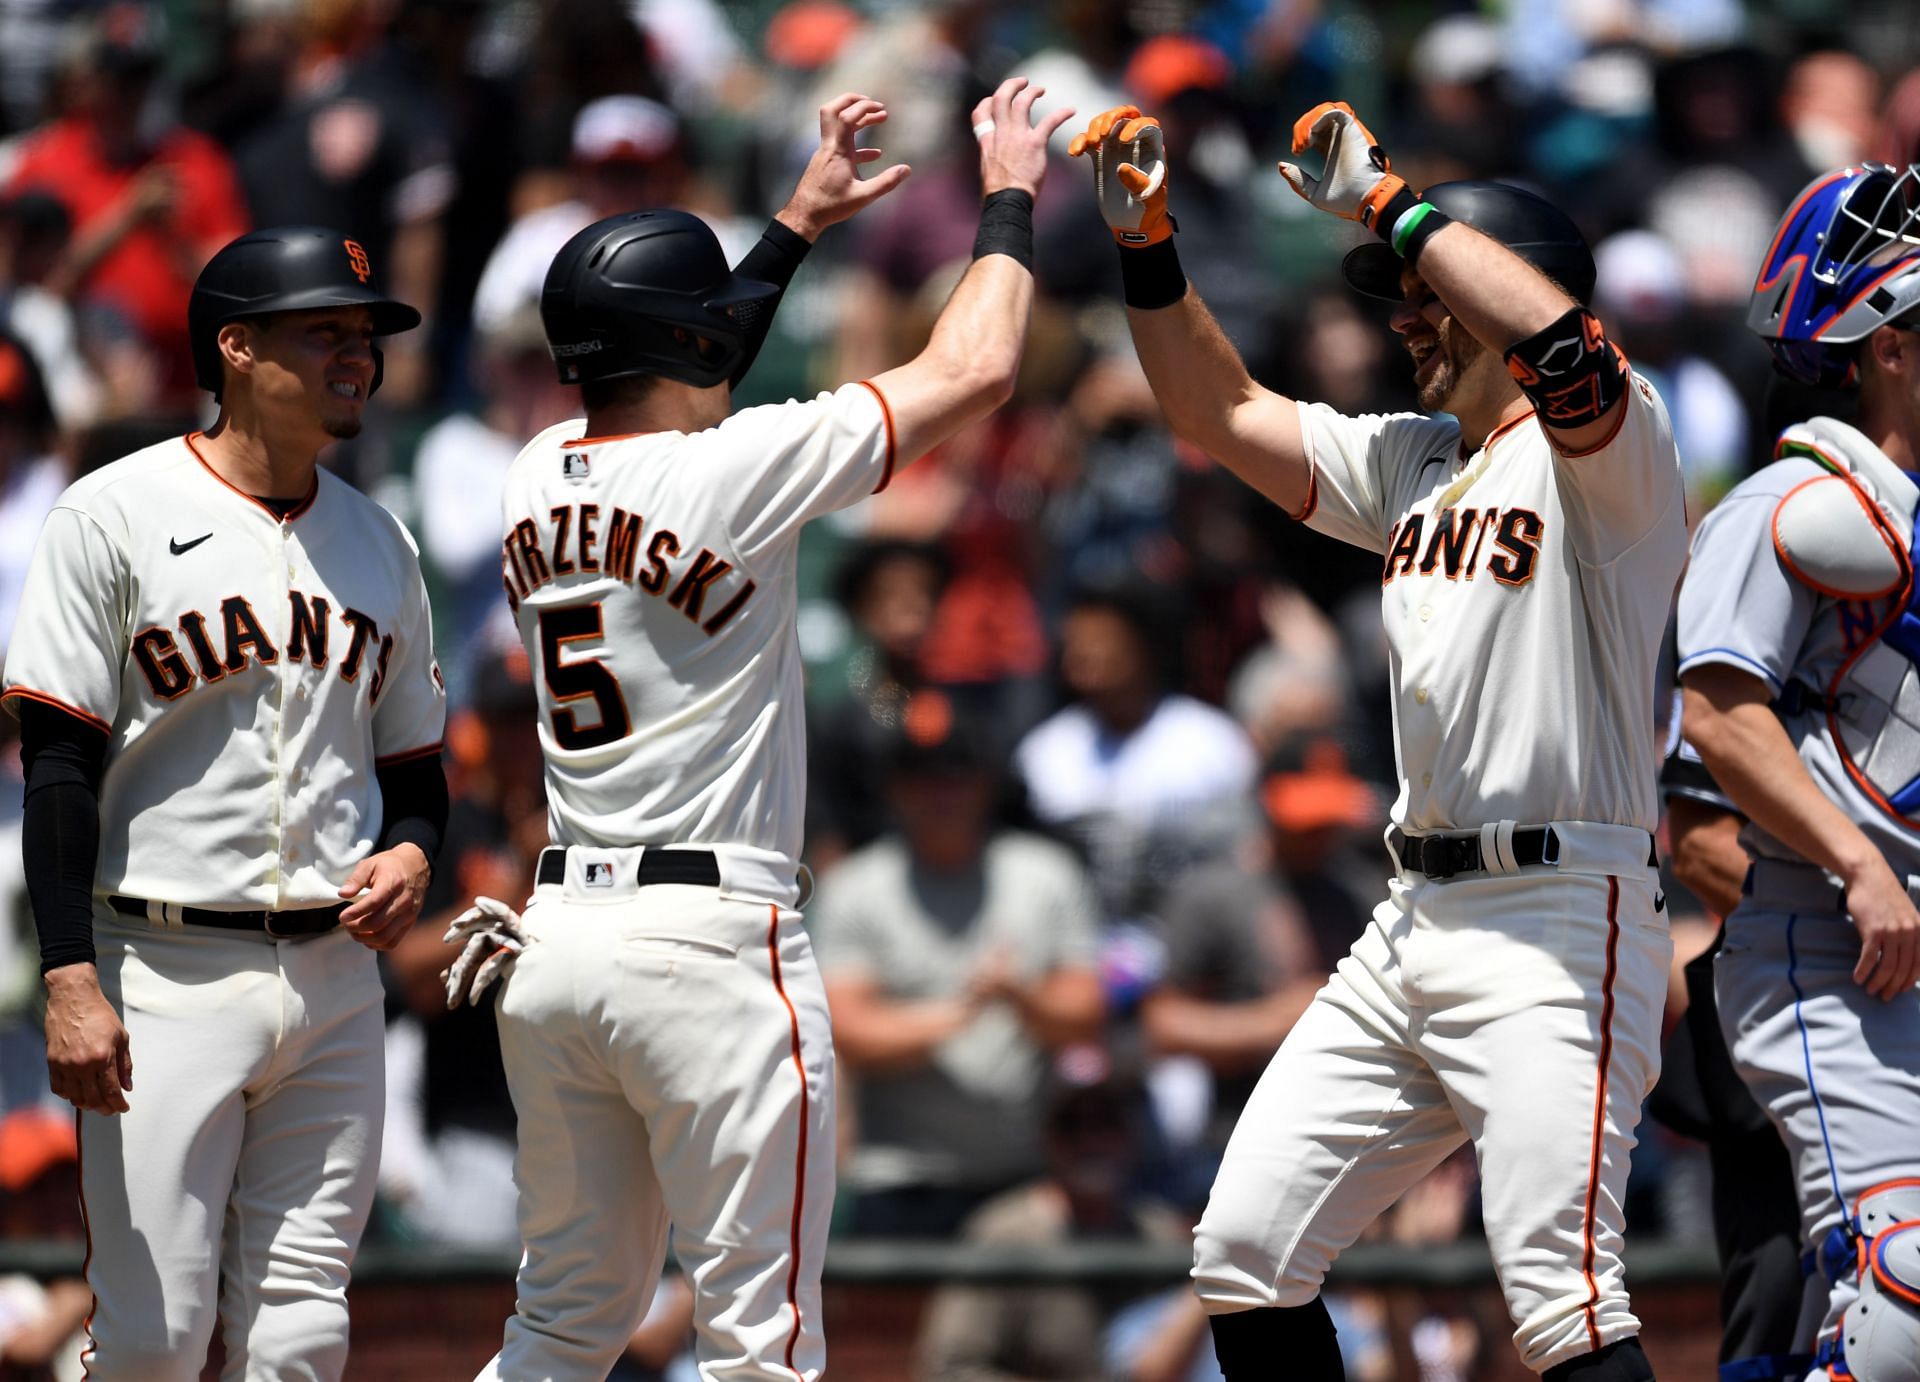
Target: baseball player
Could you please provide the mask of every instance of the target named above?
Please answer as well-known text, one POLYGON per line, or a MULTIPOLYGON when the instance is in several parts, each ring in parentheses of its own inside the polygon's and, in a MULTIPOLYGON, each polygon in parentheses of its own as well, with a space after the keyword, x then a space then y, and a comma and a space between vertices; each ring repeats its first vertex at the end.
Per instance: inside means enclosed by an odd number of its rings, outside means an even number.
POLYGON ((518 1309, 484 1378, 601 1380, 639 1321, 658 1282, 669 1222, 695 1301, 698 1365, 704 1378, 818 1379, 825 1365, 819 1279, 833 1192, 834 1064, 824 992, 796 906, 804 783, 801 670, 795 634, 797 540, 803 524, 883 489, 896 469, 1002 404, 1012 389, 1032 300, 1032 200, 1044 176, 1046 139, 1072 112, 1032 119, 1038 89, 1012 78, 974 110, 985 196, 974 258, 917 359, 811 400, 730 412, 730 385, 796 259, 766 251, 805 243, 899 183, 903 168, 859 181, 854 136, 886 116, 879 102, 848 94, 821 108, 821 146, 762 246, 731 272, 710 230, 686 213, 653 210, 604 219, 574 236, 549 269, 541 307, 561 379, 581 385, 586 415, 535 436, 512 466, 503 500, 505 589, 535 667, 553 839, 524 919, 484 898, 449 933, 471 938, 449 976, 450 1001, 513 963, 498 1009, 503 1056, 519 1122, 520 1266, 518 1309))
MULTIPOLYGON (((1722 938, 1716 935, 1714 943, 1684 967, 1687 1009, 1667 1039, 1659 1082, 1648 1103, 1648 1113, 1675 1130, 1706 1143, 1712 1180, 1712 1220, 1721 1275, 1721 1357, 1724 1382, 1764 1382, 1779 1377, 1782 1357, 1791 1353, 1803 1291, 1793 1167, 1780 1137, 1735 1070, 1720 1023, 1712 972, 1722 938)), ((1697 752, 1681 736, 1680 692, 1676 688, 1660 788, 1665 799, 1673 874, 1723 921, 1739 904, 1748 858, 1738 839, 1744 819, 1708 773, 1697 752)))
POLYGON ((1920 935, 1913 898, 1920 887, 1920 689, 1914 572, 1920 420, 1920 169, 1865 164, 1815 179, 1784 215, 1756 281, 1747 322, 1770 343, 1776 369, 1803 384, 1858 389, 1854 424, 1819 415, 1782 433, 1772 464, 1734 489, 1700 525, 1678 609, 1685 735, 1747 822, 1740 839, 1752 861, 1714 969, 1721 1021, 1735 1065, 1780 1132, 1793 1159, 1806 1261, 1817 1299, 1796 1342, 1814 1362, 1759 1375, 1906 1382, 1920 1377, 1920 935))
POLYGON ((1157 122, 1128 106, 1098 116, 1070 150, 1092 158, 1102 208, 1118 239, 1130 327, 1148 376, 1173 428, 1310 527, 1380 553, 1401 787, 1386 839, 1396 872, 1370 924, 1275 1055, 1240 1117, 1197 1232, 1194 1275, 1228 1379, 1344 1376, 1320 1286, 1331 1259, 1426 1172, 1471 1138, 1483 1173, 1485 1227, 1524 1362, 1557 1382, 1650 1378, 1622 1277, 1622 1199, 1640 1106, 1654 1078, 1670 948, 1651 855, 1658 749, 1652 716, 1655 659, 1686 546, 1680 469, 1665 408, 1581 305, 1593 289, 1593 259, 1570 220, 1534 195, 1493 183, 1449 182, 1415 195, 1350 108, 1331 102, 1295 123, 1293 152, 1324 155, 1322 174, 1282 161, 1280 171, 1314 207, 1355 220, 1378 236, 1343 262, 1351 286, 1398 304, 1391 323, 1413 357, 1421 406, 1452 416, 1346 416, 1259 387, 1183 278, 1168 217, 1168 167, 1157 122))
POLYGON ((376 336, 417 326, 419 313, 381 295, 362 247, 334 231, 301 226, 250 233, 220 250, 200 273, 189 306, 195 375, 222 405, 215 426, 138 451, 75 482, 48 517, 32 560, 5 669, 4 704, 20 718, 27 777, 23 852, 48 992, 46 1025, 51 1088, 78 1108, 93 1309, 84 1360, 92 1378, 149 1382, 198 1379, 217 1314, 224 1323, 227 1378, 339 1379, 346 1359, 348 1271, 373 1198, 383 1099, 383 1000, 373 951, 393 946, 416 916, 448 808, 439 755, 445 709, 424 588, 409 535, 377 505, 315 464, 323 447, 356 433, 381 371, 376 336))

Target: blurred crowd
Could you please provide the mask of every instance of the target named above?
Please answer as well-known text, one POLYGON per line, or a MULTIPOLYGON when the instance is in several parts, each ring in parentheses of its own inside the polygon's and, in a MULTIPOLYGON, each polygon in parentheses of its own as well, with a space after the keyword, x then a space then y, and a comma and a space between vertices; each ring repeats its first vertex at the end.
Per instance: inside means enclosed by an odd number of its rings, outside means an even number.
MULTIPOLYGON (((390 339, 368 429, 329 462, 405 519, 420 540, 455 708, 448 747, 457 804, 424 919, 390 963, 390 1091, 379 1228, 392 1238, 484 1250, 513 1244, 512 1121, 489 1008, 443 1011, 441 928, 477 894, 521 899, 547 832, 529 674, 498 595, 498 487, 522 440, 578 409, 546 358, 536 302, 548 259, 577 228, 614 211, 668 203, 706 216, 737 258, 782 201, 816 139, 814 108, 841 90, 878 96, 892 112, 872 142, 915 170, 901 191, 825 238, 801 271, 739 402, 781 400, 876 372, 914 353, 972 247, 978 191, 967 112, 1003 75, 1023 73, 1084 115, 1132 101, 1165 122, 1185 265, 1259 380, 1352 413, 1413 407, 1408 366, 1377 310, 1340 286, 1344 229, 1298 203, 1272 168, 1297 114, 1322 98, 1351 101, 1416 187, 1467 176, 1524 182, 1570 210, 1596 247, 1599 316, 1672 410, 1696 517, 1757 464, 1799 401, 1770 387, 1765 353, 1742 326, 1746 294, 1777 214, 1813 171, 1861 159, 1920 161, 1920 16, 1906 0, 1511 0, 1507 5, 1363 0, 0 0, 0 649, 42 516, 74 476, 210 416, 190 372, 185 303, 200 264, 249 226, 310 221, 350 231, 424 327, 390 339)), ((808 921, 828 982, 844 1076, 839 1220, 846 1234, 1011 1243, 1184 1239, 1251 1083, 1382 892, 1393 759, 1373 558, 1301 529, 1167 433, 1128 342, 1110 239, 1066 145, 1036 210, 1039 303, 1015 401, 809 536, 800 609, 812 728, 808 921)), ((944 1291, 920 1343, 924 1376, 1203 1378, 1211 1365, 1198 1308, 1183 1291, 1143 1298, 1070 1288, 944 1291)), ((71 1148, 46 1126, 32 935, 17 876, 17 793, 0 794, 0 1197, 9 1231, 58 1198, 71 1148)), ((1506 1325, 1435 1313, 1408 1319, 1353 1293, 1338 1305, 1351 1376, 1466 1377, 1506 1325)), ((1634 1167, 1633 1231, 1705 1237, 1698 1155, 1649 1123, 1634 1167)), ((1473 1164, 1456 1158, 1406 1199, 1378 1232, 1411 1248, 1477 1231, 1473 1164)), ((74 1299, 0 1282, 0 1368, 45 1341, 74 1299)), ((632 1377, 670 1374, 687 1326, 683 1302, 667 1291, 629 1359, 632 1377)), ((1680 961, 1711 932, 1681 909, 1680 961)))

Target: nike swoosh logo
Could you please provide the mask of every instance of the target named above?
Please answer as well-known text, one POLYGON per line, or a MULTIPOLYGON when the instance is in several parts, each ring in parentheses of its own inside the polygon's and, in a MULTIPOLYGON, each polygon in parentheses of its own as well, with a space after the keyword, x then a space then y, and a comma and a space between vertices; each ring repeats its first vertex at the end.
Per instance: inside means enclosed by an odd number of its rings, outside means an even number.
POLYGON ((170 539, 169 545, 170 551, 173 555, 182 555, 208 540, 214 534, 209 533, 185 543, 170 539))

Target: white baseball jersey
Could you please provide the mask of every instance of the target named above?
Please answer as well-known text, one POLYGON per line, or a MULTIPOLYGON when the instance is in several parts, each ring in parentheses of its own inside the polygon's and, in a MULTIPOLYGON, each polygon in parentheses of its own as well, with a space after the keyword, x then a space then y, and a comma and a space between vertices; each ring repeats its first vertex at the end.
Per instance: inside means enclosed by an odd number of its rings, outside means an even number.
POLYGON ((1343 416, 1323 404, 1301 404, 1302 431, 1314 473, 1302 520, 1319 531, 1383 554, 1383 608, 1394 683, 1394 730, 1402 787, 1392 818, 1410 832, 1468 829, 1492 822, 1589 821, 1654 829, 1658 818, 1654 671, 1669 604, 1685 560, 1687 540, 1681 469, 1666 409, 1649 385, 1635 375, 1617 430, 1605 445, 1577 458, 1557 455, 1531 412, 1498 428, 1472 457, 1461 456, 1458 424, 1444 415, 1343 416))
POLYGON ((503 493, 503 575, 507 596, 535 666, 553 840, 564 845, 705 845, 744 848, 791 872, 801 849, 805 784, 802 667, 795 631, 797 538, 804 523, 885 487, 894 460, 892 428, 885 402, 871 385, 853 384, 811 400, 747 409, 708 431, 586 439, 579 419, 536 435, 514 462, 503 493))
POLYGON ((339 903, 338 889, 379 838, 384 821, 375 765, 440 751, 446 698, 434 656, 427 598, 410 535, 378 505, 323 469, 309 498, 282 518, 207 467, 193 434, 144 449, 79 480, 60 497, 37 543, 5 667, 4 697, 44 700, 105 729, 111 737, 100 799, 101 842, 96 891, 201 907, 275 910, 339 903))

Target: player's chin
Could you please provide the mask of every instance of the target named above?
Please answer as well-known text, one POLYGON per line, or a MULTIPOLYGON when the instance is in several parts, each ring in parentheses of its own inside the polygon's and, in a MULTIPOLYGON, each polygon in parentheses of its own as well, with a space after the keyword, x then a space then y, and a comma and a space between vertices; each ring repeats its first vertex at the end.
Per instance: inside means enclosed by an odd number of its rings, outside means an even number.
POLYGON ((330 413, 322 416, 321 425, 326 434, 336 440, 345 440, 357 437, 363 429, 363 420, 357 405, 350 413, 330 413))

